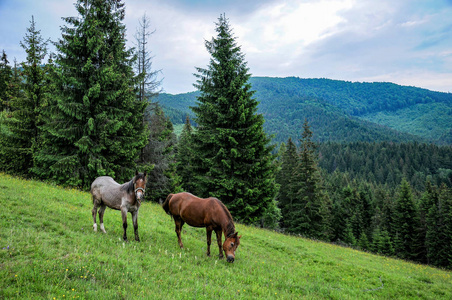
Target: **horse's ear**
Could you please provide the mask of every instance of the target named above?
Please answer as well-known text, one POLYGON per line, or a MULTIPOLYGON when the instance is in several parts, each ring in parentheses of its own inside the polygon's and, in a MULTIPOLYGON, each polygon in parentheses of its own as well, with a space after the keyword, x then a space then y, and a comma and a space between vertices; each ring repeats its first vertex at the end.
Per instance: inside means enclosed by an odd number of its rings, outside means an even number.
POLYGON ((234 239, 237 238, 238 232, 236 232, 232 235, 232 239, 233 237, 234 239))
POLYGON ((144 173, 144 177, 148 176, 147 175, 146 170, 144 173))
POLYGON ((137 169, 135 175, 138 175, 139 173, 137 169))

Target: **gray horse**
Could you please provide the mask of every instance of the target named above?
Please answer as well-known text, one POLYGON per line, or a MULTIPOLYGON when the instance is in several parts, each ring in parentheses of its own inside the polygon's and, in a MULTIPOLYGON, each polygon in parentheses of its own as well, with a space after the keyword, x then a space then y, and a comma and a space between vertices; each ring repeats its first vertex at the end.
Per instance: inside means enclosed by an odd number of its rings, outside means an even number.
POLYGON ((124 241, 127 241, 127 236, 126 232, 127 226, 127 212, 131 213, 133 222, 135 237, 135 241, 140 241, 138 233, 138 225, 137 221, 138 215, 138 211, 141 205, 141 201, 144 196, 146 184, 146 171, 144 174, 136 172, 136 174, 131 181, 123 184, 122 185, 114 181, 114 179, 108 176, 102 176, 95 179, 91 186, 91 192, 94 206, 92 210, 92 214, 94 223, 93 225, 94 231, 97 231, 96 216, 99 207, 99 214, 100 228, 102 232, 106 233, 103 222, 103 216, 107 206, 113 209, 121 211, 124 232, 123 237, 124 241))

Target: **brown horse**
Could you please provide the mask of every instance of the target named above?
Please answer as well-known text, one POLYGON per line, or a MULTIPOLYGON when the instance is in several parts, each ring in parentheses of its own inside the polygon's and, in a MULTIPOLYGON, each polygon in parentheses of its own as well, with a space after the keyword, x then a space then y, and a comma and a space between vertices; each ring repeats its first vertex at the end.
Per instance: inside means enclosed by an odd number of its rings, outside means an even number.
POLYGON ((199 198, 186 192, 175 194, 169 194, 162 206, 166 213, 170 215, 174 218, 179 246, 183 248, 181 237, 182 226, 186 223, 194 227, 206 227, 207 239, 207 255, 210 256, 210 250, 212 230, 216 233, 219 250, 219 258, 223 258, 223 252, 224 250, 228 262, 234 262, 235 258, 235 251, 240 243, 240 237, 235 229, 231 214, 222 202, 217 199, 212 197, 205 199, 199 198), (225 236, 225 241, 222 249, 221 241, 223 232, 225 236))
POLYGON ((141 201, 144 196, 146 184, 146 172, 143 174, 136 172, 136 174, 131 181, 121 185, 108 176, 102 176, 95 179, 91 186, 91 193, 94 206, 92 210, 92 214, 94 222, 93 227, 95 232, 97 231, 96 214, 99 207, 99 214, 100 228, 102 232, 106 233, 103 222, 103 216, 107 206, 116 210, 121 210, 124 231, 123 238, 127 242, 127 236, 126 232, 127 226, 127 212, 131 213, 133 222, 135 237, 135 241, 140 241, 138 233, 138 225, 137 221, 138 215, 138 211, 141 205, 141 201))

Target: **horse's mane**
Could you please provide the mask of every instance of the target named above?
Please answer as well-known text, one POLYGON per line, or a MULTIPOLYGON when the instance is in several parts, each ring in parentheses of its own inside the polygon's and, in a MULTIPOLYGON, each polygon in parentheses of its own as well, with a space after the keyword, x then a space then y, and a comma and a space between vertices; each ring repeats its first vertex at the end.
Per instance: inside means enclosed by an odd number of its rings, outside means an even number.
POLYGON ((133 193, 134 191, 134 184, 137 180, 141 179, 145 180, 145 178, 144 174, 140 173, 135 176, 129 182, 122 185, 120 189, 122 190, 126 190, 128 194, 129 193, 133 193))
POLYGON ((235 225, 234 225, 232 216, 229 211, 226 207, 219 199, 215 198, 213 198, 217 201, 224 211, 226 215, 228 218, 228 223, 226 229, 226 238, 234 234, 235 232, 235 225))

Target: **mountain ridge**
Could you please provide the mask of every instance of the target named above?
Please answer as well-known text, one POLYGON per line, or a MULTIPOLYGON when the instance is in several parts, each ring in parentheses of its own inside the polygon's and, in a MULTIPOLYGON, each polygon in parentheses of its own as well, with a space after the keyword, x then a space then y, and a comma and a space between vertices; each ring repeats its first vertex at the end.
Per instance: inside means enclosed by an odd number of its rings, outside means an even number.
MULTIPOLYGON (((254 97, 259 101, 258 112, 263 114, 266 121, 264 125, 267 134, 274 135, 273 142, 286 142, 289 136, 296 140, 301 137, 302 124, 307 118, 314 134, 313 139, 319 142, 330 141, 340 142, 375 141, 408 142, 408 141, 429 142, 439 144, 452 144, 452 94, 440 92, 409 86, 403 86, 388 82, 352 82, 322 78, 316 79, 304 79, 296 77, 251 77, 250 83, 255 91, 254 97)), ((174 95, 162 93, 154 101, 159 102, 174 124, 183 124, 187 113, 193 121, 194 116, 189 107, 196 105, 196 98, 200 93, 196 91, 174 95)))

